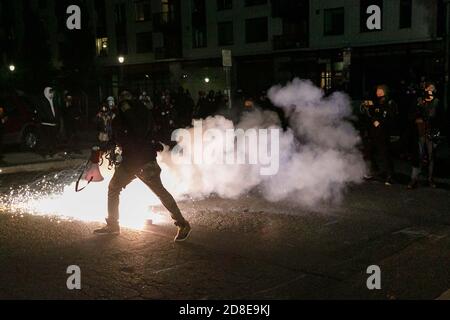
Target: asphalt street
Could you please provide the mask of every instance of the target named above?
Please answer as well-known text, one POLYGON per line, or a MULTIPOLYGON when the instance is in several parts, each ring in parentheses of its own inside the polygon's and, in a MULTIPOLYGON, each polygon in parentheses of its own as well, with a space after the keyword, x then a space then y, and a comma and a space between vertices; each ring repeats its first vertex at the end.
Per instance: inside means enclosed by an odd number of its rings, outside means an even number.
MULTIPOLYGON (((398 184, 388 187, 376 182, 350 187, 340 203, 324 204, 313 209, 290 203, 268 203, 255 192, 237 200, 226 200, 213 197, 199 201, 182 201, 180 206, 191 222, 194 230, 189 241, 179 244, 172 243, 176 231, 162 208, 154 209, 166 218, 162 222, 148 227, 144 230, 124 230, 119 237, 94 237, 91 232, 100 224, 29 215, 15 215, 9 212, 0 212, 0 299, 434 299, 447 297, 450 286, 450 192, 447 184, 441 183, 439 189, 422 188, 414 191, 407 191, 404 185, 398 184), (75 264, 81 268, 81 290, 68 290, 66 284, 68 276, 67 267, 75 264), (375 264, 381 268, 381 290, 368 290, 366 283, 368 277, 367 268, 375 264)), ((27 183, 35 178, 34 174, 0 175, 1 191, 27 183)))

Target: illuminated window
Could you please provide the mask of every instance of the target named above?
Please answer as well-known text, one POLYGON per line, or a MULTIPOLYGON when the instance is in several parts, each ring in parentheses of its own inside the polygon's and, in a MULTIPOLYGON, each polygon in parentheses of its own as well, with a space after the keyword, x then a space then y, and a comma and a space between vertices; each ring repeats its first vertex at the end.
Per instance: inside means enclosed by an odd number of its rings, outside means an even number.
POLYGON ((108 54, 108 38, 99 38, 96 41, 97 56, 107 56, 108 54))
POLYGON ((325 71, 321 73, 321 88, 327 90, 331 89, 332 85, 332 73, 329 71, 325 71))

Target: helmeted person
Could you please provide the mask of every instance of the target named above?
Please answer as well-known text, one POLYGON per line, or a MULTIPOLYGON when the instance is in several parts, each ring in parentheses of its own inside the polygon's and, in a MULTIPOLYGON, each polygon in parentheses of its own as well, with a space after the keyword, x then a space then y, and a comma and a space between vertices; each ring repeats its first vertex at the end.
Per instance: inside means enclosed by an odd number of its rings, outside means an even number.
POLYGON ((367 145, 369 157, 371 164, 371 173, 364 178, 367 179, 372 179, 375 172, 378 171, 379 175, 384 179, 386 185, 388 186, 392 184, 393 167, 393 160, 391 154, 390 139, 393 122, 398 112, 397 104, 389 98, 387 86, 382 85, 377 87, 376 92, 376 97, 374 101, 366 101, 362 106, 362 110, 366 117, 366 122, 369 141, 367 145), (380 162, 377 161, 379 158, 380 162))
POLYGON ((61 115, 55 99, 54 92, 53 88, 49 87, 45 87, 44 94, 40 101, 38 105, 37 112, 38 118, 40 122, 42 144, 41 149, 42 154, 47 157, 54 155, 56 151, 58 135, 60 126, 61 115))
POLYGON ((94 231, 95 234, 112 234, 116 235, 120 233, 119 218, 119 198, 122 190, 137 177, 143 182, 153 191, 170 213, 178 229, 175 241, 182 241, 186 240, 190 233, 191 229, 189 222, 184 218, 176 202, 171 194, 165 189, 160 178, 161 170, 156 160, 157 155, 155 146, 152 142, 152 120, 149 112, 144 105, 137 100, 134 100, 130 92, 124 90, 119 97, 118 117, 115 122, 114 129, 114 135, 116 140, 116 144, 122 148, 122 161, 120 166, 116 168, 114 175, 109 185, 108 194, 108 212, 107 225, 103 228, 94 231))
POLYGON ((414 126, 413 134, 414 148, 412 156, 412 167, 413 165, 411 180, 410 184, 408 186, 409 189, 413 189, 417 187, 421 168, 426 168, 428 171, 428 182, 430 187, 435 188, 436 186, 433 179, 434 169, 434 160, 436 143, 436 139, 439 135, 439 126, 438 119, 440 104, 439 99, 435 97, 436 91, 434 84, 428 82, 424 87, 423 97, 418 98, 417 103, 410 117, 411 120, 414 126))

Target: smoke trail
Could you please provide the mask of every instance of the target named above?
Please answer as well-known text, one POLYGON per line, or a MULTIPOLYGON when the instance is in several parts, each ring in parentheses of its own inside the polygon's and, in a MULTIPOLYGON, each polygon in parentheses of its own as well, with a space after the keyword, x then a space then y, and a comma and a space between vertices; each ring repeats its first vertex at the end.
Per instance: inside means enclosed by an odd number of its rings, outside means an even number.
MULTIPOLYGON (((295 80, 284 87, 280 86, 273 87, 269 92, 269 97, 276 106, 284 109, 289 118, 290 130, 281 133, 279 140, 280 149, 279 154, 280 170, 276 175, 264 176, 260 174, 261 165, 240 164, 194 163, 183 165, 175 165, 178 155, 165 150, 160 156, 161 161, 180 184, 168 186, 172 190, 176 190, 177 195, 188 195, 195 198, 216 194, 224 198, 236 198, 255 188, 260 190, 266 199, 273 201, 289 200, 308 205, 314 205, 321 201, 330 201, 339 200, 347 184, 360 182, 365 170, 365 164, 357 148, 360 138, 350 121, 352 114, 349 97, 342 93, 336 93, 329 97, 325 97, 324 92, 309 81, 295 80)), ((281 130, 278 116, 272 112, 257 110, 245 115, 235 128, 232 122, 220 116, 211 117, 201 122, 203 133, 212 128, 224 133, 228 129, 254 129, 277 128, 281 130)), ((177 143, 183 153, 192 154, 202 152, 193 142, 195 136, 194 127, 189 133, 192 139, 182 139, 177 143)), ((225 155, 221 155, 221 159, 230 152, 230 148, 223 147, 223 139, 203 139, 204 149, 223 150, 225 155)), ((253 156, 248 145, 241 150, 235 145, 232 151, 245 153, 247 157, 253 156)))

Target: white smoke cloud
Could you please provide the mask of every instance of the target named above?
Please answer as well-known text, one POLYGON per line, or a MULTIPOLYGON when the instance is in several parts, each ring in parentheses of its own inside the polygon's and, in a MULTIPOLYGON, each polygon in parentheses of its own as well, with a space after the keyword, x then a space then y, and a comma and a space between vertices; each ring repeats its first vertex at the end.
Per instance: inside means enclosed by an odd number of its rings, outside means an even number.
MULTIPOLYGON (((323 201, 332 201, 339 200, 347 185, 351 183, 359 183, 365 171, 365 164, 357 147, 360 141, 359 135, 350 122, 352 112, 348 96, 342 93, 336 93, 329 97, 325 97, 324 92, 309 81, 297 79, 283 87, 279 86, 273 87, 268 94, 274 105, 282 108, 289 117, 290 129, 281 132, 279 144, 279 161, 280 169, 277 174, 268 176, 261 175, 261 165, 240 164, 189 164, 183 165, 175 164, 177 156, 167 150, 160 155, 160 161, 167 176, 162 178, 168 188, 178 196, 185 195, 194 198, 201 198, 215 193, 224 198, 237 198, 255 188, 259 189, 267 200, 276 202, 286 200, 298 202, 311 206, 323 201)), ((220 116, 210 117, 202 122, 203 130, 214 129, 221 131, 229 129, 280 129, 280 121, 274 112, 257 110, 245 115, 235 127, 232 122, 220 116)), ((179 147, 190 154, 201 152, 191 141, 179 141, 179 147)), ((208 147, 222 145, 221 139, 210 139, 202 142, 208 147)), ((238 151, 248 154, 251 150, 246 148, 238 151)), ((236 150, 222 149, 225 154, 236 150)), ((194 137, 194 128, 189 134, 194 137)))

